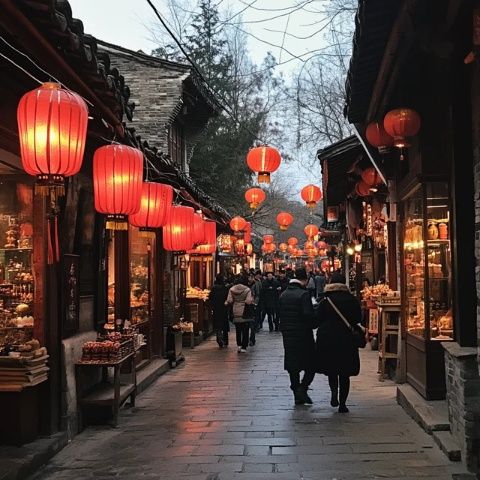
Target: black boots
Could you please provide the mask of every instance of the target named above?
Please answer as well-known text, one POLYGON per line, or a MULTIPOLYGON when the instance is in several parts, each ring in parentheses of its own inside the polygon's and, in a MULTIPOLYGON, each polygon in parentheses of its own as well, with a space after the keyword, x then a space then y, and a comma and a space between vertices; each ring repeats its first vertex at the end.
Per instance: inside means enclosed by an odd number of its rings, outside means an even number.
POLYGON ((309 396, 307 392, 308 391, 308 387, 303 386, 305 385, 301 385, 296 388, 297 389, 292 390, 294 391, 294 395, 295 403, 296 405, 309 404, 309 405, 314 404, 312 400, 309 396))
POLYGON ((338 395, 338 391, 332 391, 331 394, 331 400, 330 405, 333 407, 337 407, 339 406, 338 395))

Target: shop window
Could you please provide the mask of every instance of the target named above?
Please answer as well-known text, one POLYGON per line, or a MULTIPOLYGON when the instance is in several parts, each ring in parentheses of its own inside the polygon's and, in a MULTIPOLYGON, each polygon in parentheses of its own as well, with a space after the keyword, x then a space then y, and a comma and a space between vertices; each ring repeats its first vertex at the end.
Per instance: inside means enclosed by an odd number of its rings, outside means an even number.
POLYGON ((34 282, 32 267, 33 241, 33 188, 29 176, 5 175, 0 178, 0 347, 19 345, 32 339, 34 320, 33 316, 34 282))

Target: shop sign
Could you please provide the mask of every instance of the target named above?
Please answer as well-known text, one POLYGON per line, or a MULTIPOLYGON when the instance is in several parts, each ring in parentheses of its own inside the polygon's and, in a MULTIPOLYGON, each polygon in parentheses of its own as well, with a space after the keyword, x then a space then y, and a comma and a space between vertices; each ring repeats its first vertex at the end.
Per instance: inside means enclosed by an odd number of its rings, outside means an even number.
POLYGON ((331 206, 327 208, 327 222, 330 223, 338 222, 339 220, 339 207, 337 206, 331 206))
POLYGON ((80 283, 79 276, 79 255, 64 254, 63 271, 63 315, 63 338, 66 338, 78 332, 79 326, 79 311, 80 307, 79 302, 79 287, 80 283))

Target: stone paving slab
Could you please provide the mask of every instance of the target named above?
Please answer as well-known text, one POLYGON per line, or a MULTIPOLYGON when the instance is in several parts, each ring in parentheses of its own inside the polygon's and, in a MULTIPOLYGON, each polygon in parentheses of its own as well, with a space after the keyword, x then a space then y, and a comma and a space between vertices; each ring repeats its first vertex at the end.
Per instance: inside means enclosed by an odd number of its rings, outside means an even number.
POLYGON ((136 408, 122 410, 117 428, 97 427, 87 429, 30 480, 138 480, 287 480, 420 479, 452 480, 452 475, 465 473, 461 464, 451 462, 442 454, 432 438, 423 431, 397 404, 395 398, 396 386, 388 381, 380 383, 377 379, 377 352, 362 351, 362 375, 352 379, 352 391, 349 400, 350 413, 342 415, 330 407, 328 384, 324 376, 317 376, 312 386, 313 406, 293 406, 293 397, 288 387, 288 377, 283 370, 283 350, 280 333, 261 332, 257 338, 257 345, 246 354, 238 354, 234 348, 219 350, 213 339, 187 353, 186 362, 162 376, 138 398, 136 408))

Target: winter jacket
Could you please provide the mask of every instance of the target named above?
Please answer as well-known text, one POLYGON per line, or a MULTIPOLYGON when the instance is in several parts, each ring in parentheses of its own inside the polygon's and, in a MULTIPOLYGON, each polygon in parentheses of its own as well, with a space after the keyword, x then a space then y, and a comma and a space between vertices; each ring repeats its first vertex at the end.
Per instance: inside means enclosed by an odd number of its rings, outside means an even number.
POLYGON ((315 368, 315 360, 313 328, 316 328, 315 322, 316 318, 312 304, 310 293, 303 287, 299 281, 295 280, 291 280, 286 290, 281 295, 279 301, 279 308, 280 330, 282 333, 285 352, 284 365, 284 369, 293 372, 315 368))
POLYGON ((251 290, 255 305, 259 305, 260 301, 261 294, 261 290, 262 286, 260 281, 255 280, 253 284, 249 286, 251 290))
POLYGON ((326 279, 325 275, 316 275, 315 277, 316 295, 317 297, 321 295, 324 291, 326 283, 326 279))
POLYGON ((215 330, 220 330, 224 328, 225 322, 227 318, 228 308, 225 304, 228 294, 229 289, 226 285, 222 284, 215 283, 209 295, 209 302, 213 312, 213 321, 215 330))
POLYGON ((253 304, 254 300, 251 291, 249 287, 242 284, 238 284, 231 287, 228 293, 226 304, 230 304, 233 305, 233 319, 234 323, 243 323, 251 321, 251 319, 245 319, 242 317, 244 312, 245 304, 253 304))
POLYGON ((284 292, 287 288, 289 284, 290 280, 290 279, 285 276, 285 277, 278 280, 280 287, 280 294, 284 292))
MULTIPOLYGON (((317 331, 316 350, 316 371, 328 375, 334 375, 355 376, 359 374, 360 364, 358 349, 353 342, 353 337, 351 332, 325 298, 319 303, 318 314, 319 327, 317 331)), ((352 326, 361 322, 362 317, 360 304, 344 284, 330 284, 325 287, 325 296, 329 297, 352 326)))
POLYGON ((276 279, 272 277, 272 280, 265 279, 262 284, 261 296, 262 302, 262 306, 266 313, 273 313, 276 311, 278 304, 278 298, 279 293, 278 289, 280 285, 276 279))

